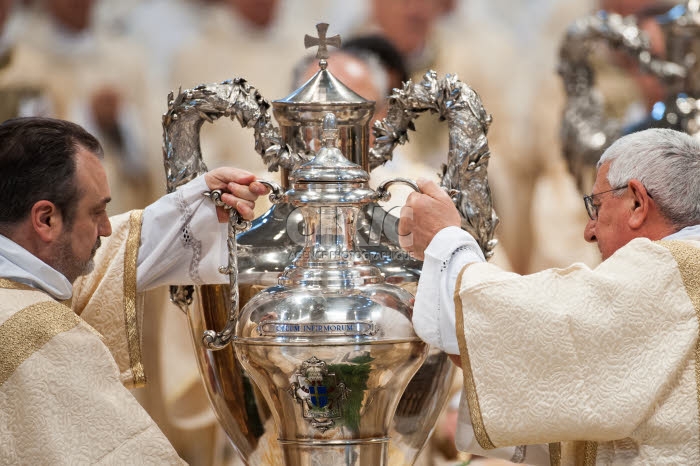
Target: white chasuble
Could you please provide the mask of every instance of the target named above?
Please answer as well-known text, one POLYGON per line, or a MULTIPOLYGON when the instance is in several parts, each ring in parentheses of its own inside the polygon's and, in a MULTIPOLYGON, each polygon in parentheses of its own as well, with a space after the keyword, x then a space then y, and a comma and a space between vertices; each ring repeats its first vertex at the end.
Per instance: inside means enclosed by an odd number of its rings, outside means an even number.
POLYGON ((663 241, 654 243, 646 239, 635 239, 593 270, 582 264, 523 276, 503 271, 488 263, 467 264, 458 278, 455 295, 457 334, 465 380, 457 438, 469 438, 471 428, 483 449, 517 445, 550 444, 550 464, 574 465, 583 464, 645 465, 654 464, 700 464, 699 379, 698 313, 700 309, 700 241, 663 241))
POLYGON ((113 232, 98 251, 95 263, 99 269, 74 284, 73 309, 59 302, 43 291, 5 279, 0 279, 0 464, 98 464, 102 465, 149 464, 183 464, 164 435, 123 384, 143 382, 136 304, 136 257, 140 240, 141 220, 140 211, 112 218, 113 232))

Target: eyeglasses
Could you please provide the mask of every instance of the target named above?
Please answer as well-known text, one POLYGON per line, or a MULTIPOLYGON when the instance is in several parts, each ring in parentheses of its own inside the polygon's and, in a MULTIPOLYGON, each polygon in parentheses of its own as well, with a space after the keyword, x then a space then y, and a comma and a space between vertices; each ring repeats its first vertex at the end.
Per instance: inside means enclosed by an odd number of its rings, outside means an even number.
POLYGON ((588 215, 591 220, 596 220, 598 216, 598 210, 599 206, 593 203, 593 198, 600 195, 611 192, 627 188, 628 186, 627 185, 597 193, 593 193, 589 195, 583 197, 584 202, 588 215))

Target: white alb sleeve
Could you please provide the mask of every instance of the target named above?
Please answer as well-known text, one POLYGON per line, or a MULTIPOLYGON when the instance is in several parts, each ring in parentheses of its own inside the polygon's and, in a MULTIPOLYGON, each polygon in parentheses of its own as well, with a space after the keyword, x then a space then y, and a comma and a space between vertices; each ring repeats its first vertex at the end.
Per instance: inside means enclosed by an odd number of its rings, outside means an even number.
POLYGON ((220 273, 217 268, 228 263, 227 234, 227 224, 218 222, 215 205, 203 193, 209 191, 203 176, 199 176, 174 192, 162 197, 144 209, 137 269, 137 290, 142 291, 164 285, 209 284, 227 283, 228 276, 220 273))
POLYGON ((475 239, 467 232, 457 227, 449 227, 438 232, 426 249, 422 271, 417 290, 413 313, 413 322, 416 332, 421 339, 432 345, 437 347, 450 354, 459 354, 458 342, 456 336, 455 313, 453 297, 458 274, 466 264, 485 261, 484 255, 475 239))

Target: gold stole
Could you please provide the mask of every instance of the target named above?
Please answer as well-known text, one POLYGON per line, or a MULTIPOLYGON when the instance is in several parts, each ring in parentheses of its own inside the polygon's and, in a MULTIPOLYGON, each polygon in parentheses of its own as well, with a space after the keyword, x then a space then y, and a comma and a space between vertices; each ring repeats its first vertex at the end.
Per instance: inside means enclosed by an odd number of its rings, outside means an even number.
MULTIPOLYGON (((57 335, 72 329, 83 321, 69 307, 54 300, 40 301, 24 308, 14 314, 0 325, 0 386, 6 381, 23 362, 57 335)), ((5 279, 0 279, 0 288, 39 292, 36 289, 5 279)))
POLYGON ((131 211, 129 222, 129 230, 124 258, 124 278, 123 282, 124 304, 125 321, 130 363, 133 377, 133 387, 140 387, 146 384, 146 379, 141 351, 140 333, 137 320, 136 292, 136 275, 138 252, 141 242, 141 230, 143 218, 143 210, 131 211))
MULTIPOLYGON (((670 240, 656 242, 669 250, 678 264, 678 268, 687 293, 696 311, 700 333, 700 248, 692 246, 683 241, 670 240)), ((698 407, 700 411, 700 334, 696 340, 695 351, 695 373, 697 392, 696 392, 698 407)))

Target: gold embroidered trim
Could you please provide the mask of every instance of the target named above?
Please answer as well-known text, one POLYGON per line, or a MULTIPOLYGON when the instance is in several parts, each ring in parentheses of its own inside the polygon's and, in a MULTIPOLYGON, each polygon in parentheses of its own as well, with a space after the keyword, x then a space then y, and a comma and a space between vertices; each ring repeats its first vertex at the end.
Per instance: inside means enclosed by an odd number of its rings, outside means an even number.
POLYGON ((77 326, 82 321, 71 309, 54 301, 47 301, 34 304, 25 308, 14 314, 0 326, 0 385, 2 385, 21 364, 55 336, 77 326))
POLYGON ((27 290, 31 290, 38 291, 37 289, 25 284, 20 283, 10 280, 4 278, 0 278, 0 288, 4 289, 27 290))
POLYGON ((136 387, 144 385, 146 381, 143 364, 136 306, 136 275, 138 252, 141 241, 141 230, 143 211, 138 210, 131 213, 129 221, 129 232, 126 244, 124 259, 124 280, 123 285, 125 321, 131 370, 133 375, 133 382, 136 387))
POLYGON ((660 241, 657 243, 668 249, 677 263, 686 291, 692 303, 695 308, 699 327, 699 333, 695 348, 695 364, 696 394, 698 406, 698 414, 700 419, 700 249, 684 242, 671 240, 672 241, 660 241))
POLYGON ((561 466, 561 443, 550 443, 549 446, 550 462, 550 466, 561 466))
POLYGON ((596 462, 597 452, 597 443, 592 441, 586 441, 585 443, 583 459, 583 466, 595 466, 596 462))
POLYGON ((472 372, 470 360, 467 348, 464 327, 464 320, 462 304, 460 294, 461 281, 464 273, 471 264, 467 264, 458 275, 454 295, 454 301, 456 316, 456 334, 460 352, 463 374, 464 383, 472 424, 476 438, 481 447, 485 449, 491 449, 496 448, 490 439, 487 433, 484 425, 472 372))
MULTIPOLYGON (((40 289, 24 284, 13 281, 8 279, 0 278, 0 289, 10 289, 21 290, 34 291, 41 292, 46 294, 46 292, 40 289)), ((71 303, 73 298, 68 298, 67 300, 57 301, 70 308, 72 307, 71 303)))

